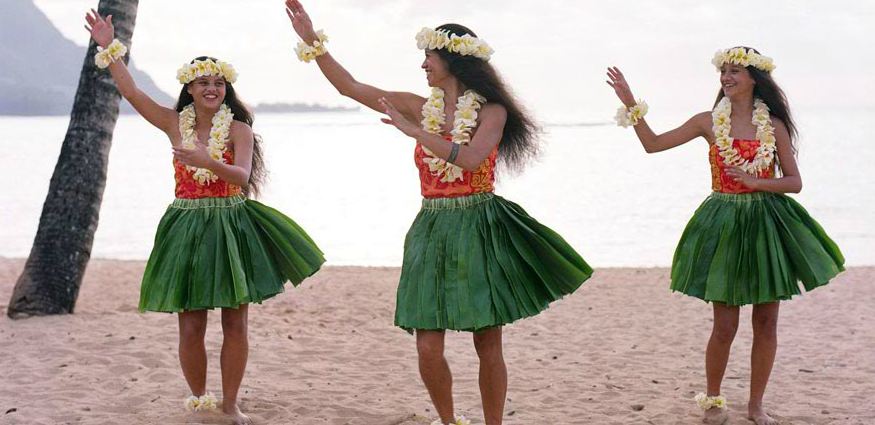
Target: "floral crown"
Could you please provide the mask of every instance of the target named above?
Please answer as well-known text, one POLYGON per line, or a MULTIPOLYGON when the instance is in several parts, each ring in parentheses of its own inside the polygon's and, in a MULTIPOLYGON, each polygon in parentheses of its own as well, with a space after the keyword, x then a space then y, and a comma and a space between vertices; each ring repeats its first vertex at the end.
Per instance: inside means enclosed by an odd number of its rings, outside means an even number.
POLYGON ((184 64, 177 72, 177 79, 182 84, 187 84, 199 77, 208 76, 216 76, 223 77, 229 83, 233 84, 237 78, 237 73, 232 65, 223 61, 210 59, 202 60, 195 60, 191 63, 184 64))
POLYGON ((772 58, 760 54, 751 49, 746 49, 742 47, 737 47, 733 48, 717 51, 712 60, 712 64, 719 70, 723 64, 730 63, 745 66, 753 66, 760 70, 768 73, 775 69, 772 58))
POLYGON ((465 56, 474 56, 485 61, 489 60, 494 50, 484 41, 468 34, 460 36, 451 33, 447 30, 435 30, 428 28, 423 28, 416 36, 417 48, 430 50, 445 49, 450 52, 465 56))

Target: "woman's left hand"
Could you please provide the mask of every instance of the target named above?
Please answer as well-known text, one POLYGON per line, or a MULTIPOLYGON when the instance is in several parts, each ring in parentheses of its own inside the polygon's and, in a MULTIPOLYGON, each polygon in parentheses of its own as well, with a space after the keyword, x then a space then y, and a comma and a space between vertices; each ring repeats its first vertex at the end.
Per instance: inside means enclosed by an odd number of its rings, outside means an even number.
POLYGON ((421 133, 421 129, 418 125, 413 123, 397 110, 397 108, 386 98, 381 98, 379 101, 384 108, 385 112, 390 118, 381 118, 382 123, 393 125, 406 135, 413 138, 417 138, 421 133))
POLYGON ((208 153, 206 144, 196 141, 194 148, 190 149, 179 146, 173 148, 174 158, 186 165, 201 168, 209 168, 215 161, 208 153))
POLYGON ((738 167, 733 167, 726 169, 726 174, 736 182, 738 182, 751 189, 756 190, 756 185, 759 179, 758 178, 747 173, 738 167))

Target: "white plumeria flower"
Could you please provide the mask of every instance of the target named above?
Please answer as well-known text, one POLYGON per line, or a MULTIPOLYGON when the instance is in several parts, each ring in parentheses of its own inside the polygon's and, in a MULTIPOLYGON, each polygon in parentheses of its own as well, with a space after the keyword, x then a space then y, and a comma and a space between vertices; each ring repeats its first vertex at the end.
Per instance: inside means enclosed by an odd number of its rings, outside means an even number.
POLYGON ((708 410, 715 406, 720 409, 724 409, 727 407, 727 403, 725 397, 721 395, 715 396, 708 396, 704 393, 700 393, 693 397, 699 407, 704 410, 708 410))
POLYGON ((636 122, 648 112, 648 105, 643 100, 639 99, 637 103, 630 109, 630 113, 636 122))
POLYGON ((724 53, 721 49, 721 51, 716 52, 713 58, 712 59, 712 63, 716 68, 720 69, 724 62, 725 64, 726 58, 724 53))
POLYGON ((639 99, 636 104, 630 107, 621 106, 618 110, 614 118, 617 124, 622 127, 627 127, 637 125, 640 120, 648 112, 648 105, 641 99, 639 99))
POLYGON ((101 55, 102 51, 95 56, 95 63, 97 67, 103 69, 103 68, 107 68, 110 64, 110 59, 108 55, 102 54, 101 55))
POLYGON ((471 425, 471 422, 464 416, 459 416, 455 418, 455 425, 471 425))
POLYGON ((196 411, 198 410, 200 405, 200 401, 198 397, 193 395, 188 397, 184 400, 184 406, 186 410, 192 411, 196 411))
POLYGON ((213 410, 217 408, 217 399, 212 393, 208 393, 199 397, 200 410, 213 410))
POLYGON ((127 47, 115 38, 105 49, 100 46, 97 47, 98 52, 95 56, 95 63, 98 68, 107 68, 111 63, 124 57, 127 52, 127 47))

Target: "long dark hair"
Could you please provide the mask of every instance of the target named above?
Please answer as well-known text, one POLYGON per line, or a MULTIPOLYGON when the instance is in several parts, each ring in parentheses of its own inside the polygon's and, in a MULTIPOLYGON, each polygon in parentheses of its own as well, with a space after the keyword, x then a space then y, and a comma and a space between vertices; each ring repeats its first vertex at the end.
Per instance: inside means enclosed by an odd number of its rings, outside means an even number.
MULTIPOLYGON (((781 120, 787 129, 790 137, 791 147, 794 153, 796 152, 796 145, 795 141, 798 137, 798 132, 792 117, 786 95, 774 80, 770 73, 761 70, 749 64, 746 68, 755 82, 753 94, 754 98, 759 98, 769 107, 771 115, 781 120)), ((714 106, 716 106, 724 96, 722 87, 718 92, 714 106)), ((758 54, 760 53, 755 49, 744 46, 737 46, 745 49, 750 50, 758 54)))
MULTIPOLYGON (((260 188, 267 174, 265 167, 261 145, 262 138, 255 133, 253 143, 251 169, 247 187, 243 188, 244 193, 248 196, 253 197, 257 197, 260 192, 260 188)), ((232 84, 226 81, 224 104, 230 108, 233 114, 233 119, 245 123, 251 127, 254 121, 254 115, 238 97, 232 84)), ((194 102, 193 96, 187 90, 189 84, 185 84, 182 88, 176 104, 176 111, 181 112, 185 106, 194 102)), ((200 56, 190 61, 193 63, 197 60, 204 60, 209 59, 217 62, 215 58, 204 56, 200 56)))
MULTIPOLYGON (((468 89, 474 90, 490 102, 502 105, 507 110, 507 117, 501 142, 499 144, 499 158, 505 167, 515 171, 521 170, 529 160, 535 157, 538 152, 537 135, 541 130, 512 94, 494 68, 488 62, 473 56, 465 56, 442 49, 437 49, 437 53, 446 62, 449 72, 455 77, 468 89)), ((473 37, 477 37, 473 31, 462 25, 449 23, 435 28, 459 36, 467 34, 473 37)))

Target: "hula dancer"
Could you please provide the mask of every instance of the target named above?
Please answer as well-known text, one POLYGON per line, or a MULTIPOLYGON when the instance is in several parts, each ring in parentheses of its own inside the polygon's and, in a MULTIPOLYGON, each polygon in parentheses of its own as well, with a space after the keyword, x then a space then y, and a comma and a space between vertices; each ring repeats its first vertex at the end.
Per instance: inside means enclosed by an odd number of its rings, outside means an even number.
POLYGON ((145 119, 166 133, 173 147, 176 185, 176 197, 161 220, 156 234, 155 243, 144 273, 139 306, 140 311, 177 312, 179 321, 179 352, 181 368, 192 393, 185 401, 186 408, 197 410, 216 408, 216 398, 206 392, 207 359, 204 343, 208 309, 221 308, 224 339, 221 355, 223 410, 237 425, 251 422, 240 410, 237 398, 248 357, 248 304, 261 302, 283 291, 284 281, 290 281, 296 285, 317 271, 324 261, 321 251, 299 226, 280 212, 246 197, 256 192, 264 172, 259 139, 251 131, 252 115, 237 97, 233 85, 238 74, 230 64, 209 57, 199 57, 179 70, 177 78, 183 85, 175 110, 159 105, 137 88, 122 59, 127 50, 114 36, 111 16, 101 17, 93 10, 86 17, 86 28, 100 48, 95 60, 100 68, 108 67, 121 93, 145 119))
POLYGON ((739 318, 739 306, 752 304, 753 341, 748 417, 758 425, 776 424, 761 405, 776 353, 779 303, 801 293, 798 281, 809 291, 826 284, 843 269, 844 258, 836 245, 805 209, 784 193, 798 193, 803 186, 794 155, 794 140, 797 134, 784 93, 772 78, 773 61, 752 48, 737 47, 717 52, 712 62, 719 69, 721 86, 713 110, 697 114, 676 129, 657 136, 643 118, 648 106, 642 101, 636 102, 622 73, 616 67, 608 69, 608 82, 624 105, 617 113, 617 122, 623 126, 632 125, 645 150, 650 153, 668 150, 701 136, 708 141, 713 193, 697 209, 683 233, 673 259, 671 289, 713 303, 713 328, 706 352, 707 393, 696 395, 697 404, 705 411, 705 423, 723 424, 727 419, 726 400, 721 394, 721 385, 739 318))
POLYGON ((507 386, 507 374, 502 352, 502 326, 545 310, 551 302, 575 291, 592 273, 590 266, 557 234, 532 218, 519 206, 493 193, 496 159, 511 167, 522 167, 536 150, 535 127, 488 62, 492 49, 467 28, 455 24, 423 29, 416 37, 418 47, 426 52, 422 67, 432 91, 428 98, 405 92, 390 92, 356 81, 325 49, 326 35, 316 31, 299 1, 287 0, 287 12, 298 35, 303 39, 296 50, 304 62, 315 60, 323 74, 340 93, 372 109, 389 115, 384 120, 415 140, 414 161, 419 170, 423 205, 406 237, 403 263, 397 295, 395 324, 416 334, 420 373, 440 417, 436 424, 462 424, 468 421, 455 415, 451 390, 452 377, 444 355, 445 330, 470 331, 480 360, 480 387, 486 424, 501 424, 507 386))

